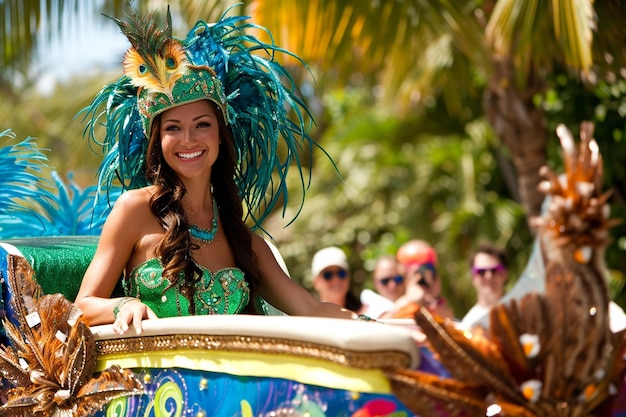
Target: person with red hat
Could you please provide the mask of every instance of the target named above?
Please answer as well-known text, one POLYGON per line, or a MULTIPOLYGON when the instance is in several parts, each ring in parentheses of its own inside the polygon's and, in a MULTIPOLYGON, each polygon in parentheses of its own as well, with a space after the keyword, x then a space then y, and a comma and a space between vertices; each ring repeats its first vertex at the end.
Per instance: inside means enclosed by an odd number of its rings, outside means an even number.
POLYGON ((437 267, 438 261, 436 252, 432 246, 424 240, 415 239, 407 242, 398 249, 396 257, 402 270, 402 274, 405 278, 406 291, 404 295, 395 301, 393 310, 387 313, 384 317, 401 318, 412 318, 416 310, 421 306, 428 308, 431 313, 452 319, 454 315, 452 310, 441 294, 442 290, 441 281, 437 273, 437 267))

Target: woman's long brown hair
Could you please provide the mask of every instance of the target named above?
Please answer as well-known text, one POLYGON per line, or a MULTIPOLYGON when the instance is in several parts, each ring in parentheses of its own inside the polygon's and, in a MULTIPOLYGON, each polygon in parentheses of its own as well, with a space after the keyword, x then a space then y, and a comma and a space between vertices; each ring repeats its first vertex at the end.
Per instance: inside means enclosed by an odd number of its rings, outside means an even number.
MULTIPOLYGON (((146 179, 158 187, 150 201, 150 209, 166 231, 161 241, 154 251, 163 264, 163 276, 171 282, 168 288, 178 287, 180 278, 184 277, 180 285, 181 294, 189 301, 189 314, 195 314, 195 284, 201 279, 202 271, 192 260, 192 250, 198 247, 192 242, 188 223, 182 207, 182 200, 186 192, 185 187, 176 174, 166 162, 161 148, 160 127, 160 114, 153 119, 150 138, 146 159, 146 179)), ((261 276, 256 257, 252 249, 251 232, 243 220, 243 207, 234 178, 236 163, 232 135, 221 117, 217 117, 219 126, 220 142, 218 157, 212 168, 212 179, 213 195, 218 204, 222 228, 235 258, 236 266, 243 271, 250 290, 250 301, 244 309, 245 313, 260 314, 256 306, 261 276)), ((222 114, 213 102, 209 101, 217 116, 222 114)))

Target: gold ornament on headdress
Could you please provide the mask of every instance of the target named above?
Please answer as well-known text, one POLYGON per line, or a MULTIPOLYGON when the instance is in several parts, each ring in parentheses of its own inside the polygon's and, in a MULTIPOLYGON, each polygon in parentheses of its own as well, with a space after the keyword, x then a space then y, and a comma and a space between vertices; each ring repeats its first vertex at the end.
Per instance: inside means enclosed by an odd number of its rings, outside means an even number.
POLYGON ((172 92, 176 81, 180 79, 187 69, 187 59, 182 42, 172 37, 171 15, 168 7, 165 27, 161 30, 154 22, 153 14, 142 17, 136 14, 131 16, 131 22, 124 22, 118 19, 116 21, 129 40, 132 46, 125 54, 123 62, 124 73, 129 76, 133 85, 166 94, 173 101, 172 92))
POLYGON ((123 63, 124 73, 130 77, 135 86, 160 92, 167 95, 173 100, 172 91, 176 81, 180 79, 186 70, 186 65, 187 61, 181 41, 171 40, 165 44, 163 51, 163 55, 158 54, 150 55, 143 55, 134 47, 128 50, 125 55, 123 63))
POLYGON ((183 104, 205 99, 211 100, 218 105, 227 124, 226 100, 221 83, 211 67, 200 65, 193 65, 182 40, 172 37, 171 15, 168 7, 164 28, 160 29, 154 21, 153 15, 141 16, 131 13, 127 22, 116 19, 117 24, 133 46, 125 53, 123 64, 124 74, 129 78, 132 85, 138 88, 137 95, 137 103, 145 132, 148 136, 153 118, 166 110, 183 104))

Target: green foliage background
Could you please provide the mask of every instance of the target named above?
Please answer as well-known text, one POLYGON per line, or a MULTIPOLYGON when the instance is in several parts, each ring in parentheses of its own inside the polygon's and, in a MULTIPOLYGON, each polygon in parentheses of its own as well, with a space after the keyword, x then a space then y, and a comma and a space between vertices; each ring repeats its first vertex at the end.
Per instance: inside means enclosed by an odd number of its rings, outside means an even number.
MULTIPOLYGON (((459 317, 475 302, 466 260, 474 244, 487 239, 505 247, 513 261, 511 287, 526 265, 533 241, 516 183, 516 173, 507 150, 496 137, 484 115, 482 98, 489 85, 490 68, 482 37, 487 18, 497 4, 516 4, 508 1, 465 1, 461 6, 447 2, 386 2, 384 7, 395 7, 387 25, 380 25, 380 3, 359 3, 361 10, 349 1, 310 1, 294 2, 268 0, 244 2, 244 9, 252 4, 269 26, 287 14, 294 20, 292 26, 271 29, 284 40, 297 40, 290 49, 309 58, 313 75, 296 73, 317 122, 311 134, 329 154, 316 150, 311 156, 311 182, 301 212, 299 184, 293 184, 285 219, 277 212, 265 225, 285 258, 293 278, 309 286, 311 257, 316 250, 328 245, 339 245, 348 252, 354 271, 355 291, 371 286, 370 274, 377 255, 394 252, 398 246, 413 237, 432 241, 439 254, 445 293, 459 317), (304 5, 310 13, 302 18, 308 32, 301 35, 296 15, 291 8, 304 5), (342 34, 332 23, 339 8, 350 25, 342 34), (334 36, 315 37, 317 29, 334 36), (297 214, 296 221, 284 227, 297 214)), ((517 82, 528 81, 528 73, 547 74, 543 91, 532 95, 533 102, 544 111, 550 139, 547 148, 549 164, 558 171, 561 163, 559 144, 553 129, 562 122, 576 133, 582 119, 596 122, 596 137, 605 160, 605 184, 615 192, 611 201, 613 217, 624 218, 626 211, 625 139, 626 88, 623 53, 624 18, 615 1, 598 4, 603 36, 595 45, 594 57, 610 52, 614 58, 595 84, 583 84, 571 69, 550 62, 558 49, 551 38, 542 35, 549 24, 541 14, 536 34, 520 41, 526 56, 542 58, 520 66, 517 82)), ((121 67, 103 68, 99 75, 76 75, 45 96, 35 88, 40 75, 28 71, 38 45, 38 37, 17 35, 36 33, 36 28, 17 24, 4 38, 4 71, 0 81, 0 130, 12 128, 19 138, 36 137, 39 147, 48 148, 49 163, 63 175, 73 171, 76 181, 86 187, 95 183, 100 154, 82 138, 82 125, 78 113, 102 86, 118 78, 121 67)), ((114 24, 98 14, 119 15, 123 1, 103 1, 100 8, 94 2, 28 1, 21 2, 26 14, 29 8, 46 7, 63 15, 82 10, 77 17, 104 24, 114 24)), ((612 230, 613 241, 606 255, 612 278, 612 292, 622 306, 626 305, 623 288, 626 265, 626 224, 612 230)), ((180 28, 200 17, 214 20, 231 2, 171 1, 180 28)), ((61 29, 61 22, 51 22, 46 32, 53 41, 61 29)), ((140 1, 137 6, 152 10, 164 5, 140 1)), ((5 13, 16 1, 0 3, 0 13, 5 13)), ((111 62, 120 63, 122 51, 111 62)))

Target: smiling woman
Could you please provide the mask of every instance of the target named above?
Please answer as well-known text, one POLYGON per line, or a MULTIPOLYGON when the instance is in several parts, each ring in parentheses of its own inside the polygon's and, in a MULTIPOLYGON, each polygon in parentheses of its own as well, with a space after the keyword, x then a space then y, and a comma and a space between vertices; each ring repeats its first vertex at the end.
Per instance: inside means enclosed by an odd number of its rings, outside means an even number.
MULTIPOLYGON (((166 163, 182 177, 188 180, 197 179, 211 182, 211 168, 217 159, 221 141, 219 135, 218 108, 207 100, 201 100, 170 109, 163 113, 159 119, 159 127, 161 138, 161 148, 166 163)), ((189 218, 194 224, 205 220, 189 218)), ((207 189, 203 183, 202 188, 207 189)), ((152 144, 156 146, 156 141, 152 144)), ((151 152, 151 156, 156 154, 151 152)))
POLYGON ((122 335, 131 328, 141 334, 143 320, 176 316, 216 314, 267 314, 267 303, 289 315, 357 318, 357 314, 339 305, 318 300, 283 271, 263 237, 254 232, 277 203, 287 203, 286 177, 302 146, 317 146, 307 134, 308 109, 300 98, 289 73, 275 58, 279 51, 295 57, 274 44, 265 44, 250 35, 248 29, 259 30, 257 25, 245 23, 245 17, 225 17, 213 25, 200 20, 183 40, 172 36, 171 16, 168 8, 163 29, 154 15, 143 16, 130 10, 126 21, 115 20, 132 45, 123 60, 124 75, 99 93, 86 111, 87 133, 108 151, 100 170, 101 189, 105 192, 120 180, 125 191, 116 202, 103 228, 99 243, 75 301, 91 325, 112 323, 114 331, 122 335), (105 139, 95 139, 95 129, 101 117, 106 118, 105 139), (124 288, 124 297, 110 298, 120 278, 124 288), (251 53, 258 50, 272 51, 268 58, 251 53), (287 108, 296 115, 297 123, 290 119, 287 108), (246 218, 252 219, 252 228, 245 223, 246 218))

